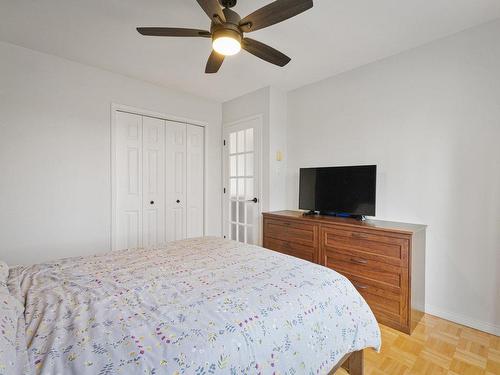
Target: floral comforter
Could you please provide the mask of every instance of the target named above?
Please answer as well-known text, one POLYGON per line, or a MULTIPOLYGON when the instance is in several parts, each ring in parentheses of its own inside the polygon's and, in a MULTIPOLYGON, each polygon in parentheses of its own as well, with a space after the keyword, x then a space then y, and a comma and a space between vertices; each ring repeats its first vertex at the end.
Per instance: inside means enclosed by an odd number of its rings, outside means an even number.
POLYGON ((123 250, 90 257, 71 258, 28 267, 18 267, 10 270, 9 289, 20 300, 25 302, 25 318, 29 365, 33 374, 90 374, 95 375, 134 374, 326 374, 347 353, 367 347, 380 348, 380 331, 371 310, 349 281, 332 270, 259 247, 216 238, 199 238, 169 243, 160 248, 123 250))

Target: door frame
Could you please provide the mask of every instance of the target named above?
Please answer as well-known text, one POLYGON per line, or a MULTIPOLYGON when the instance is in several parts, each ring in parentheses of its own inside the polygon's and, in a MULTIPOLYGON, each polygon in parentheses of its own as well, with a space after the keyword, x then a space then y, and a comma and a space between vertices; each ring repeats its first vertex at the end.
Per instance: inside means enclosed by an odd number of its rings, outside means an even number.
MULTIPOLYGON (((226 194, 224 190, 225 187, 228 192, 228 187, 225 185, 228 172, 228 148, 222 143, 224 142, 227 129, 245 122, 254 120, 258 120, 258 129, 259 135, 256 139, 259 143, 259 150, 260 152, 258 165, 259 169, 258 177, 259 181, 258 185, 259 191, 257 198, 261 204, 259 205, 260 209, 259 216, 261 216, 263 207, 262 206, 263 184, 263 137, 263 114, 258 114, 246 117, 230 122, 222 124, 222 138, 221 142, 222 146, 222 171, 221 208, 222 213, 221 218, 222 219, 221 226, 221 235, 224 236, 226 230, 224 226, 227 214, 226 194)), ((258 220, 257 227, 258 232, 257 237, 257 245, 262 245, 262 220, 258 220)))
POLYGON ((182 123, 188 125, 200 126, 204 128, 204 156, 203 171, 204 175, 203 190, 204 201, 203 202, 203 215, 204 219, 203 230, 203 235, 206 235, 207 227, 207 212, 206 208, 207 196, 207 155, 208 151, 207 136, 207 132, 208 122, 173 115, 116 103, 111 103, 110 112, 110 176, 110 186, 111 200, 110 204, 111 216, 110 228, 109 249, 114 251, 114 241, 116 234, 116 202, 117 192, 116 186, 117 182, 116 169, 116 129, 117 125, 116 116, 116 112, 123 112, 143 116, 155 118, 167 121, 182 123))

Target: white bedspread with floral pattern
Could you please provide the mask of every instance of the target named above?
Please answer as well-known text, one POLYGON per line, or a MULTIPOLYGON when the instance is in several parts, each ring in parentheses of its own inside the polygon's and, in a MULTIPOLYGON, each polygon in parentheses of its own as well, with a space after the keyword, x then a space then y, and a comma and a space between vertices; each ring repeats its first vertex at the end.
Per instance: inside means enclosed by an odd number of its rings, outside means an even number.
POLYGON ((373 314, 363 299, 348 280, 332 270, 259 247, 216 238, 200 238, 169 243, 161 248, 117 251, 98 256, 71 258, 38 265, 10 269, 9 288, 25 305, 26 337, 30 364, 35 374, 90 374, 95 375, 132 374, 326 374, 347 353, 367 347, 380 348, 380 332, 373 314))

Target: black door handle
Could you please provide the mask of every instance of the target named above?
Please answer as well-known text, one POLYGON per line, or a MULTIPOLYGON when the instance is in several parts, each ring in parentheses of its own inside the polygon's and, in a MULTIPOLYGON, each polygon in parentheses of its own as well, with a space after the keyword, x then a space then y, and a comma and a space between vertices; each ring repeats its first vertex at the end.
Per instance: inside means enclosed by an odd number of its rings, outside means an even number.
POLYGON ((150 201, 150 204, 153 205, 154 205, 154 201, 150 201))
POLYGON ((258 201, 258 200, 255 196, 253 199, 249 200, 248 201, 248 202, 252 202, 257 203, 258 201))
POLYGON ((180 200, 176 200, 176 203, 180 203, 180 200))

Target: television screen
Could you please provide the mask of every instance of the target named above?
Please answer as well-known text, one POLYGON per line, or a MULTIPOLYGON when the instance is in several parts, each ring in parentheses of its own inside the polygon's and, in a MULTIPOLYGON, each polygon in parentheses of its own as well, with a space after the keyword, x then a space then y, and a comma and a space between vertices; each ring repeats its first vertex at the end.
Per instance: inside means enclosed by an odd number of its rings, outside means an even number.
POLYGON ((301 168, 300 173, 299 196, 299 208, 306 210, 321 211, 328 213, 358 215, 375 216, 376 178, 376 165, 371 165, 367 166, 326 167, 314 168, 301 168))

